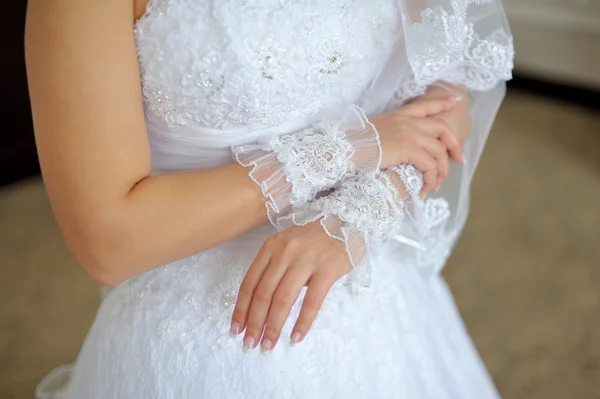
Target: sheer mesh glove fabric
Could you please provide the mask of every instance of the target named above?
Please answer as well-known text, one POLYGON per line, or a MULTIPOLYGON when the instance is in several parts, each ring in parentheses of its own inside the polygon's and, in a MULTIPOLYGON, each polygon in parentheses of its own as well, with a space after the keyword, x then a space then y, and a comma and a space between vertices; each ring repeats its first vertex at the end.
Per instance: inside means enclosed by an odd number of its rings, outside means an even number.
POLYGON ((340 121, 325 121, 293 134, 271 137, 267 144, 256 144, 234 147, 233 152, 236 161, 243 166, 252 168, 249 175, 261 188, 263 194, 267 199, 266 206, 269 219, 273 225, 277 226, 276 219, 290 213, 292 207, 305 205, 320 193, 333 187, 339 182, 361 170, 369 170, 374 171, 379 169, 381 158, 381 150, 378 133, 358 106, 350 106, 340 121))
POLYGON ((371 265, 381 244, 394 235, 402 235, 419 241, 437 227, 442 226, 449 215, 448 204, 442 199, 423 200, 418 196, 423 184, 422 172, 410 165, 402 165, 382 171, 371 171, 361 172, 341 182, 335 191, 295 208, 288 216, 280 218, 277 222, 278 228, 283 229, 294 225, 301 226, 319 220, 326 233, 331 237, 344 242, 349 259, 354 269, 348 281, 364 288, 370 286, 371 265))

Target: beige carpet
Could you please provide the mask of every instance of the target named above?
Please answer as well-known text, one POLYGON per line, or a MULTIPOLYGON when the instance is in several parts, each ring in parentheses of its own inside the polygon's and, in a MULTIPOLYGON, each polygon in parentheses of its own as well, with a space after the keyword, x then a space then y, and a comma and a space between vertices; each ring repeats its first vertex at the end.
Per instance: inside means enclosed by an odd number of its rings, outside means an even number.
MULTIPOLYGON (((511 93, 504 104, 474 182, 472 212, 466 231, 445 272, 469 328, 502 394, 505 399, 600 399, 600 185, 600 116, 592 112, 521 94, 511 93)), ((35 180, 0 190, 0 368, 0 399, 32 399, 34 388, 39 379, 55 365, 73 360, 93 319, 99 296, 98 290, 70 260, 58 232, 41 181, 35 180)))

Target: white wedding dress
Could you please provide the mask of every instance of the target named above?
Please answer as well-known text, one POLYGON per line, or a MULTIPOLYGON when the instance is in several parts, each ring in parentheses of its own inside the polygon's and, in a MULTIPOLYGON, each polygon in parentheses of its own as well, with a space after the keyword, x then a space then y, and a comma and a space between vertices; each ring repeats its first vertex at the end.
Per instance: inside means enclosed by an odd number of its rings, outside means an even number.
POLYGON ((289 347, 289 335, 300 308, 302 296, 293 308, 279 343, 269 355, 243 353, 241 338, 229 338, 229 323, 240 282, 261 245, 275 230, 266 225, 220 246, 141 275, 108 290, 75 365, 54 370, 37 388, 38 399, 107 399, 300 398, 489 399, 499 397, 463 325, 452 298, 439 273, 466 219, 468 186, 512 67, 512 42, 500 3, 483 0, 407 1, 390 0, 151 0, 146 13, 135 26, 154 174, 215 167, 232 162, 231 147, 254 143, 267 137, 296 131, 350 104, 357 104, 370 115, 399 106, 437 80, 450 81, 470 89, 473 114, 473 131, 465 147, 467 164, 453 166, 451 176, 438 193, 448 201, 452 216, 441 233, 426 238, 424 247, 398 237, 383 245, 370 271, 370 287, 357 289, 340 281, 333 286, 312 329, 300 345, 289 347))

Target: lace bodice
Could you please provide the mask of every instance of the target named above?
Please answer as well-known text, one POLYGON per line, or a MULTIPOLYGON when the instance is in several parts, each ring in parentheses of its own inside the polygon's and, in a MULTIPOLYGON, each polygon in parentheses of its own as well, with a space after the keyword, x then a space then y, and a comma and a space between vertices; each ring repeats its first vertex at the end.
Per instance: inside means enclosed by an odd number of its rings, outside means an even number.
MULTIPOLYGON (((263 144, 275 135, 294 134, 310 126, 328 110, 339 110, 356 103, 365 109, 365 116, 382 111, 379 101, 391 109, 422 93, 429 84, 442 80, 480 92, 489 91, 510 77, 513 53, 512 40, 499 3, 492 0, 409 1, 405 0, 150 0, 146 12, 135 25, 135 29, 153 167, 156 172, 214 167, 231 162, 231 149, 263 144)), ((309 201, 316 192, 331 186, 353 169, 347 159, 358 147, 325 151, 327 146, 315 144, 310 151, 294 151, 295 157, 274 158, 275 162, 262 162, 269 171, 270 188, 260 179, 263 190, 272 200, 274 213, 284 213, 291 204, 309 201), (323 164, 306 162, 310 156, 323 153, 337 155, 323 164), (280 196, 272 188, 288 187, 284 184, 272 184, 276 179, 293 186, 280 196), (335 166, 327 176, 312 176, 315 172, 335 166), (313 167, 295 170, 291 164, 313 167), (283 164, 283 169, 271 168, 273 164, 283 164)), ((294 136, 280 136, 295 142, 294 136)))
POLYGON ((253 125, 261 127, 278 125, 282 122, 314 114, 324 108, 357 101, 390 53, 397 34, 399 21, 393 0, 150 0, 146 14, 136 23, 135 35, 138 49, 147 119, 165 120, 170 125, 182 125, 195 121, 205 128, 224 129, 253 125))

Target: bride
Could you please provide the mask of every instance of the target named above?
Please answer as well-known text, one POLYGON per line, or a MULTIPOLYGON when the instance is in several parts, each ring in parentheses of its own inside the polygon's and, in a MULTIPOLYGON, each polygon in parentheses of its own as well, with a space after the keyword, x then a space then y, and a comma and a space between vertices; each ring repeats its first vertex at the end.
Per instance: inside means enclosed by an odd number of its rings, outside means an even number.
POLYGON ((27 65, 38 150, 44 179, 58 223, 73 258, 93 279, 107 288, 95 321, 75 364, 54 370, 38 387, 37 398, 67 399, 328 398, 483 399, 499 397, 470 340, 440 272, 467 218, 469 184, 512 69, 512 38, 499 0, 154 0, 30 0, 26 35, 27 65))

